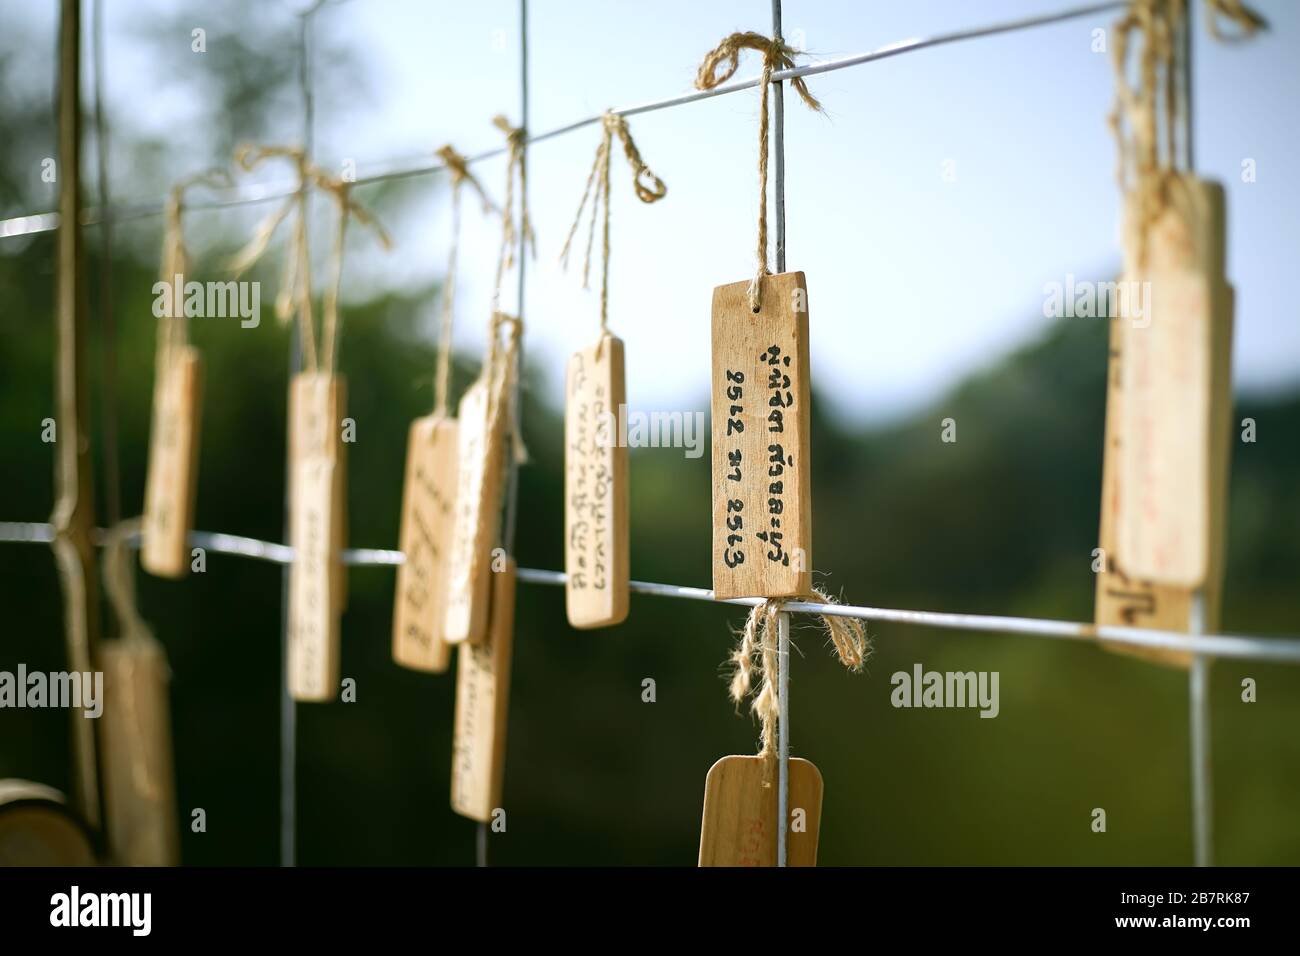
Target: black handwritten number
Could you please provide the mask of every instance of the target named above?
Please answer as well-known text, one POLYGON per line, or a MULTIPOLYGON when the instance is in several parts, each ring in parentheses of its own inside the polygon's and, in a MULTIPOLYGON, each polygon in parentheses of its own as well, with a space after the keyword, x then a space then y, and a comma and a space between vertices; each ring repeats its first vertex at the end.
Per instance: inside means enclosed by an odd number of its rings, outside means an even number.
POLYGON ((730 436, 734 433, 743 433, 744 429, 743 421, 736 418, 728 418, 726 435, 730 436))
POLYGON ((740 531, 743 527, 743 517, 738 514, 737 515, 729 516, 726 521, 727 528, 731 531, 740 531))
POLYGON ((788 389, 790 386, 790 377, 781 373, 779 369, 775 367, 771 369, 768 381, 768 388, 773 388, 788 389))
POLYGON ((743 384, 745 380, 744 372, 737 372, 730 370, 726 370, 726 379, 729 381, 735 382, 739 384, 743 384))
POLYGON ((788 390, 784 392, 784 398, 780 391, 774 392, 769 399, 769 407, 788 408, 793 405, 793 397, 792 392, 788 390))
POLYGON ((743 501, 740 499, 729 499, 727 503, 727 511, 729 514, 734 511, 737 512, 743 511, 743 501))
MULTIPOLYGON (((783 513, 784 504, 783 498, 768 498, 769 514, 778 515, 783 513)), ((782 494, 782 482, 774 482, 769 487, 769 492, 773 494, 782 494)))
POLYGON ((744 563, 745 556, 743 551, 738 549, 734 550, 728 548, 724 553, 724 562, 728 568, 733 569, 739 565, 744 563))
POLYGON ((742 477, 741 469, 742 453, 738 448, 727 453, 728 461, 729 466, 735 470, 727 474, 727 480, 740 481, 742 477))
POLYGON ((774 408, 767 417, 769 424, 769 432, 774 433, 783 433, 784 429, 783 420, 783 414, 780 408, 774 408))
POLYGON ((743 389, 738 385, 729 385, 726 392, 728 400, 735 402, 740 400, 743 396, 743 389))

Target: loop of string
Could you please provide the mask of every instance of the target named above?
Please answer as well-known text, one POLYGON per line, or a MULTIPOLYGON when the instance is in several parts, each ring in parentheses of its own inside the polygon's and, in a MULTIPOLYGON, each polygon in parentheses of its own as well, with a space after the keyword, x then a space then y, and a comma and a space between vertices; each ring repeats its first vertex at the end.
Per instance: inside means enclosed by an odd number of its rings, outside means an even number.
MULTIPOLYGON (((751 711, 760 720, 761 730, 759 756, 772 759, 775 755, 775 734, 780 712, 779 691, 775 681, 778 670, 778 647, 779 617, 786 599, 771 599, 752 609, 739 636, 740 640, 729 659, 733 669, 729 690, 730 696, 737 707, 752 694, 751 711)), ((841 663, 852 672, 860 671, 870 654, 864 622, 859 619, 820 615, 821 624, 841 663)), ((813 594, 822 604, 839 603, 823 591, 814 587, 813 594)))
POLYGON ((450 145, 445 145, 436 152, 445 165, 451 178, 452 236, 443 290, 441 329, 435 381, 435 416, 446 417, 448 413, 450 382, 455 287, 461 222, 461 200, 462 186, 467 183, 479 194, 485 214, 497 211, 481 184, 468 168, 468 160, 450 145))
POLYGON ((488 388, 489 404, 487 434, 496 435, 502 417, 508 415, 512 454, 515 464, 523 465, 528 459, 514 403, 516 392, 515 383, 518 372, 518 356, 523 327, 523 320, 497 312, 490 323, 489 358, 483 369, 482 376, 488 388), (504 348, 500 345, 501 331, 504 327, 507 332, 504 348))
POLYGON ((613 138, 617 135, 633 172, 633 187, 639 199, 648 204, 660 201, 666 194, 666 185, 645 164, 631 136, 625 118, 608 110, 602 118, 602 137, 576 215, 561 252, 561 261, 567 269, 570 249, 590 197, 592 201, 586 252, 583 268, 583 289, 589 288, 589 275, 597 218, 603 217, 602 266, 600 310, 600 343, 608 333, 608 289, 610 237, 610 160, 613 138))
POLYGON ((276 315, 282 321, 288 321, 297 314, 303 344, 304 368, 314 372, 336 370, 339 329, 338 301, 341 282, 346 226, 350 217, 373 229, 386 250, 391 248, 391 238, 369 210, 350 198, 351 182, 331 176, 310 162, 300 148, 282 146, 243 146, 236 151, 236 162, 247 172, 269 158, 287 158, 293 163, 297 174, 297 188, 281 207, 273 212, 260 223, 252 239, 230 264, 237 277, 257 261, 265 251, 277 228, 293 211, 296 215, 285 258, 284 270, 276 301, 276 315), (311 301, 310 251, 306 228, 306 209, 309 187, 313 185, 331 195, 339 208, 332 262, 332 280, 325 293, 323 307, 322 348, 318 353, 311 301))
MULTIPOLYGON (((738 68, 740 52, 745 49, 756 50, 764 56, 761 83, 758 172, 760 200, 759 204, 757 250, 757 271, 748 291, 749 303, 754 313, 760 310, 762 279, 771 273, 768 266, 767 216, 767 191, 769 124, 769 90, 772 72, 794 68, 794 57, 801 53, 783 41, 754 32, 739 32, 727 37, 705 57, 698 70, 695 85, 700 90, 713 89, 731 78, 738 68)), ((793 87, 808 107, 818 113, 822 110, 821 104, 809 91, 803 77, 791 81, 793 87)))
POLYGON ((151 636, 148 628, 136 607, 134 563, 132 559, 133 549, 128 546, 128 542, 141 533, 142 520, 139 516, 121 521, 106 532, 104 541, 103 576, 106 593, 118 622, 122 640, 136 640, 151 636))
MULTIPOLYGON (((1117 100, 1108 120, 1118 147, 1117 182, 1131 204, 1124 226, 1124 241, 1139 267, 1145 262, 1147 231, 1168 206, 1170 189, 1179 171, 1176 152, 1178 120, 1186 108, 1186 90, 1180 91, 1182 55, 1180 38, 1189 25, 1186 0, 1134 0, 1115 25, 1111 47, 1117 100), (1129 81, 1129 52, 1135 33, 1142 43, 1136 54, 1136 83, 1129 81)), ((1205 0, 1210 33, 1217 39, 1245 40, 1268 26, 1264 20, 1238 0, 1205 0), (1221 30, 1220 19, 1235 23, 1238 31, 1230 36, 1221 30)))
MULTIPOLYGON (((525 128, 512 126, 504 115, 496 115, 492 123, 506 135, 509 152, 506 175, 506 185, 502 210, 502 238, 494 287, 493 304, 494 313, 499 309, 502 283, 506 272, 515 265, 515 248, 517 243, 521 259, 526 246, 531 246, 534 257, 537 251, 527 203, 527 177, 525 149, 527 134, 525 128), (514 217, 514 186, 517 169, 520 192, 520 221, 517 228, 514 217)), ((523 302, 519 302, 519 309, 522 315, 523 302)), ((497 345, 494 341, 491 346, 494 351, 497 345)))
POLYGON ((183 231, 184 196, 187 190, 196 185, 215 187, 230 186, 230 178, 224 170, 212 169, 185 178, 174 184, 169 193, 164 212, 164 228, 160 269, 160 280, 167 286, 173 289, 172 308, 160 318, 156 347, 156 359, 159 369, 163 368, 175 350, 187 345, 189 340, 188 319, 185 312, 183 290, 190 263, 183 231))

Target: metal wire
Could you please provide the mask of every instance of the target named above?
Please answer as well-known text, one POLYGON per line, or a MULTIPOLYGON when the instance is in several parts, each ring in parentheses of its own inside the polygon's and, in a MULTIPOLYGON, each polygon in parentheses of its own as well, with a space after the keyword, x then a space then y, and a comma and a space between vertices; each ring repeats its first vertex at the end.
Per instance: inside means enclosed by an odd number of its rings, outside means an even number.
MULTIPOLYGON (((1048 619, 859 606, 790 600, 782 608, 790 613, 848 617, 875 622, 899 623, 944 629, 1026 635, 1094 643, 1115 643, 1184 651, 1218 658, 1300 663, 1300 639, 1289 635, 1272 637, 1225 634, 1192 636, 1181 632, 1048 619)), ((192 531, 189 544, 212 551, 283 564, 293 561, 293 549, 287 545, 227 534, 192 531)), ((765 603, 761 598, 717 599, 709 589, 631 580, 630 589, 633 593, 748 607, 765 603)), ((0 542, 51 543, 53 536, 50 524, 37 522, 0 522, 0 542)), ((398 550, 353 548, 341 551, 342 563, 357 566, 397 566, 404 558, 398 550)), ((566 579, 564 572, 541 569, 519 568, 516 579, 525 583, 563 587, 566 579)), ((104 532, 97 530, 95 542, 102 545, 104 532)), ((139 546, 139 536, 126 542, 132 546, 139 546)))
MULTIPOLYGON (((937 46, 1037 27, 1126 8, 1126 0, 1116 0, 1065 9, 1051 14, 1005 21, 985 26, 899 41, 867 52, 772 73, 773 82, 827 73, 937 46)), ((296 183, 286 181, 245 185, 227 190, 214 190, 211 199, 186 202, 187 210, 224 208, 265 202, 288 197, 297 189, 296 183)), ((624 117, 656 111, 757 87, 762 79, 758 75, 709 89, 613 110, 624 117)), ((375 169, 357 177, 356 186, 429 174, 445 169, 445 164, 420 158, 413 160, 389 159, 375 162, 375 169)), ((51 231, 58 227, 57 211, 0 219, 0 239, 51 231)), ((162 214, 162 201, 114 208, 113 217, 116 222, 131 221, 162 214)), ((601 122, 603 112, 527 138, 529 145, 542 142, 601 122)), ((505 154, 505 148, 496 148, 467 157, 473 163, 505 154)), ((83 225, 99 222, 102 210, 92 207, 82 212, 83 225)))

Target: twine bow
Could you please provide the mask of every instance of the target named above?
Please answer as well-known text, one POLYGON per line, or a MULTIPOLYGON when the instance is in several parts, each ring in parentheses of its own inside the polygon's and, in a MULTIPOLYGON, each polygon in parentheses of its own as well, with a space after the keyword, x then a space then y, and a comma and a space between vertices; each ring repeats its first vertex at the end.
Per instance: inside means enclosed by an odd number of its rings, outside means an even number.
MULTIPOLYGON (((758 164, 760 201, 759 206, 757 249, 758 269, 748 291, 750 306, 755 313, 760 309, 762 279, 771 273, 768 266, 767 217, 767 186, 769 127, 769 88, 773 72, 795 68, 794 57, 801 53, 778 38, 771 38, 755 32, 738 32, 727 37, 705 57, 698 70, 694 85, 701 90, 712 89, 730 79, 738 69, 740 52, 746 49, 758 51, 763 55, 763 68, 760 86, 761 91, 758 164)), ((808 107, 817 112, 822 111, 821 104, 809 91, 803 77, 792 79, 793 87, 808 107)))
POLYGON ((463 186, 467 183, 478 193, 485 214, 497 210, 480 183, 468 168, 468 160, 450 145, 445 145, 436 152, 446 167, 451 178, 452 190, 452 237, 443 289, 441 330, 435 382, 435 414, 441 417, 448 414, 451 362, 451 347, 454 311, 454 302, 459 240, 461 228, 461 195, 463 186))
POLYGON ((602 137, 576 214, 561 253, 561 261, 567 269, 570 249, 590 197, 592 201, 586 252, 583 268, 583 289, 589 288, 589 276, 597 217, 603 216, 602 267, 600 309, 601 344, 608 333, 608 288, 610 237, 610 161, 613 137, 618 136, 633 173, 634 192, 643 203, 655 203, 666 196, 666 185, 645 164, 631 136, 625 118, 608 110, 602 118, 602 137))
MULTIPOLYGON (((752 695, 751 712, 760 719, 761 729, 759 756, 771 758, 775 755, 775 734, 780 712, 779 690, 775 682, 778 666, 778 646, 779 616, 785 603, 785 599, 772 599, 754 607, 748 616, 739 641, 729 659, 733 669, 729 690, 730 696, 737 706, 752 695)), ((870 654, 864 623, 859 619, 820 614, 822 627, 833 646, 841 663, 852 672, 859 672, 870 654)), ((823 604, 839 603, 823 591, 814 587, 813 594, 823 604)))
POLYGON ((261 257, 278 227, 292 212, 296 213, 276 302, 276 316, 283 322, 297 315, 303 342, 304 366, 310 371, 335 370, 337 362, 337 342, 339 334, 338 299, 343 263, 344 239, 348 220, 352 215, 361 223, 372 228, 386 250, 392 247, 389 236, 370 211, 350 198, 351 183, 329 175, 309 161, 302 150, 295 147, 242 145, 236 152, 236 162, 247 172, 269 158, 284 158, 293 162, 297 176, 297 187, 284 203, 259 224, 252 239, 230 264, 237 278, 261 257), (340 207, 333 261, 333 279, 324 296, 323 356, 318 357, 311 299, 310 252, 306 228, 306 206, 310 185, 329 193, 340 207))

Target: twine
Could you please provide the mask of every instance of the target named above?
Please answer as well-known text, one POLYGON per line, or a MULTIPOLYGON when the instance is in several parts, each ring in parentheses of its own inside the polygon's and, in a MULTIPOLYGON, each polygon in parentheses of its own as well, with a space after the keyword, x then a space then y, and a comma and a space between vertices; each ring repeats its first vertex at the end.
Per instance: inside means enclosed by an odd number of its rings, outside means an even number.
MULTIPOLYGON (((1176 152, 1178 119, 1186 108, 1185 95, 1178 97, 1182 60, 1180 32, 1188 28, 1187 0, 1134 0, 1115 25, 1111 47, 1117 98, 1108 120, 1118 146, 1117 182, 1131 204, 1124 226, 1124 241, 1139 268, 1145 263, 1148 230, 1169 205, 1169 192, 1179 173, 1176 152), (1135 33, 1142 43, 1137 52, 1137 83, 1130 84, 1128 74, 1129 50, 1135 33), (1164 118, 1163 143, 1159 125, 1164 118)), ((1210 32, 1217 39, 1243 40, 1268 27, 1266 21, 1238 0, 1205 0, 1210 32), (1220 19, 1237 24, 1237 32, 1229 36, 1221 30, 1220 19)))
POLYGON ((461 222, 461 187, 467 182, 479 194, 485 214, 497 210, 481 185, 468 168, 468 160, 450 145, 444 145, 437 152, 451 175, 452 191, 452 237, 443 289, 441 330, 435 381, 435 415, 445 418, 448 413, 451 365, 455 286, 461 222))
POLYGON ((339 328, 338 302, 343 263, 344 241, 348 219, 352 216, 375 231, 385 250, 392 248, 389 236, 370 211, 350 198, 351 183, 329 175, 309 161, 302 150, 295 147, 242 145, 236 152, 236 162, 247 172, 269 158, 285 158, 293 162, 297 175, 297 188, 284 204, 261 222, 249 243, 234 258, 230 267, 237 277, 254 264, 265 251, 278 226, 294 211, 296 215, 285 258, 284 270, 276 301, 276 315, 283 323, 297 315, 301 333, 305 368, 311 372, 336 371, 339 328), (329 193, 339 205, 339 218, 332 264, 332 281, 324 296, 322 337, 324 354, 318 355, 311 299, 310 250, 306 227, 306 206, 310 185, 329 193))
MULTIPOLYGON (((772 599, 754 607, 748 616, 738 643, 728 660, 734 666, 728 694, 738 707, 752 693, 751 712, 760 720, 761 730, 759 756, 770 758, 775 756, 775 734, 780 712, 779 690, 775 682, 778 666, 779 617, 786 599, 772 599)), ((841 663, 852 672, 859 672, 870 654, 864 623, 860 619, 825 615, 817 616, 841 663)), ((839 603, 815 586, 812 593, 822 604, 839 603)))
MULTIPOLYGON (((767 215, 767 191, 769 123, 769 89, 772 72, 794 68, 794 57, 802 52, 789 46, 780 38, 770 38, 755 32, 739 32, 727 37, 705 57, 698 70, 695 85, 699 90, 710 90, 730 79, 738 69, 740 52, 745 49, 756 50, 763 55, 760 110, 758 171, 759 177, 759 204, 757 250, 757 272, 748 290, 749 304, 755 313, 760 309, 762 279, 771 273, 768 266, 767 215)), ((822 108, 818 100, 810 93, 803 77, 792 79, 792 86, 810 109, 821 113, 822 108)))
POLYGON ((583 268, 583 289, 589 289, 589 277, 596 223, 603 207, 602 271, 600 307, 600 346, 608 333, 608 288, 610 237, 610 159, 613 137, 617 134, 633 172, 634 192, 643 203, 655 203, 666 196, 666 185, 645 164, 631 136, 625 118, 609 110, 602 118, 602 137, 578 209, 561 253, 561 261, 567 269, 570 250, 589 198, 592 202, 586 252, 583 268))
MULTIPOLYGON (((502 239, 494 288, 493 304, 494 312, 499 307, 502 282, 506 272, 515 265, 515 247, 517 243, 521 259, 525 246, 530 245, 535 256, 536 246, 527 203, 526 130, 521 127, 512 127, 505 116, 497 114, 492 123, 506 135, 509 153, 507 165, 505 194, 502 210, 502 239), (520 222, 517 229, 514 217, 514 185, 517 169, 520 193, 520 222)), ((522 315, 522 300, 518 307, 522 315)))
POLYGON ((176 351, 189 343, 189 325, 180 291, 184 288, 185 276, 189 270, 190 260, 183 233, 184 196, 187 190, 194 185, 230 186, 230 178, 224 170, 214 169, 204 171, 178 181, 170 190, 164 212, 164 228, 159 279, 169 287, 173 287, 171 312, 160 317, 156 346, 156 364, 160 374, 176 351), (177 276, 181 277, 179 291, 173 285, 177 276))
POLYGON ((122 639, 127 640, 145 639, 152 635, 136 607, 134 562, 129 558, 134 550, 127 547, 128 541, 141 533, 142 518, 136 517, 121 521, 106 532, 104 540, 103 577, 106 593, 118 622, 122 639))

